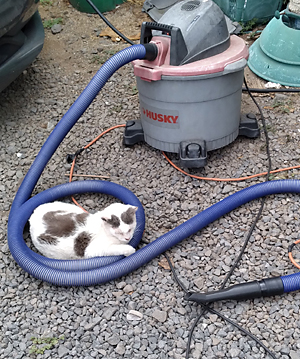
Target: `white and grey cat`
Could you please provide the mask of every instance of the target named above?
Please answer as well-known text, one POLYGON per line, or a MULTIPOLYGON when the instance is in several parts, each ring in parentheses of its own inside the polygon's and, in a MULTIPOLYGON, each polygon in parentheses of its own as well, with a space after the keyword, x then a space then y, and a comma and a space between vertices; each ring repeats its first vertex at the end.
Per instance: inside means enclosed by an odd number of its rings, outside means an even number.
POLYGON ((75 205, 57 201, 55 202, 42 204, 35 209, 29 220, 30 226, 30 234, 33 243, 40 253, 49 258, 62 259, 62 260, 90 258, 99 256, 122 255, 128 256, 136 251, 129 243, 136 227, 136 213, 137 207, 118 203, 111 204, 103 210, 92 214, 84 212, 82 209, 75 205))

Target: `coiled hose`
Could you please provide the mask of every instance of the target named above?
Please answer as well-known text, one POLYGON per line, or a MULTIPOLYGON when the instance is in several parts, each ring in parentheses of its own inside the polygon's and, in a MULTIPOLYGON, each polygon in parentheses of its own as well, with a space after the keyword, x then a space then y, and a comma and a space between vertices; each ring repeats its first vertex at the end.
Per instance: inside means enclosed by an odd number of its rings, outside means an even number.
MULTIPOLYGON (((78 193, 95 192, 108 194, 116 197, 125 203, 129 203, 138 207, 137 216, 137 228, 130 244, 136 247, 141 239, 143 233, 145 222, 143 207, 137 197, 127 189, 119 185, 103 181, 79 181, 56 186, 46 190, 30 198, 33 190, 47 163, 63 139, 90 104, 112 74, 119 68, 127 63, 136 59, 143 59, 146 54, 145 45, 134 45, 121 51, 108 60, 100 69, 82 93, 59 122, 44 144, 24 179, 16 195, 11 208, 8 223, 8 243, 12 256, 23 269, 35 278, 57 285, 66 286, 85 286, 105 283, 125 275, 144 265, 154 258, 232 210, 252 200, 268 195, 279 193, 300 193, 300 180, 284 180, 267 182, 249 187, 238 192, 213 205, 147 245, 128 257, 116 256, 95 258, 79 260, 58 260, 46 258, 31 250, 26 244, 23 237, 23 233, 25 225, 33 211, 38 205, 78 193)), ((300 272, 292 275, 281 277, 285 293, 300 289, 300 272)))

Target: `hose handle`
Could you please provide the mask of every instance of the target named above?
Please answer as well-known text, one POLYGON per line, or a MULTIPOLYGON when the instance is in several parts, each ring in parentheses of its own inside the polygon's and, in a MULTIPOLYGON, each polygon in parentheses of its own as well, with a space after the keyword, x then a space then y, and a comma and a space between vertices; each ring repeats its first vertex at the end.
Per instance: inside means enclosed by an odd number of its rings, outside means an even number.
POLYGON ((187 300, 196 302, 200 304, 204 304, 224 300, 246 300, 258 298, 271 296, 280 295, 284 293, 284 288, 283 283, 281 277, 271 277, 273 278, 268 278, 258 281, 254 281, 237 284, 221 290, 204 293, 188 293, 185 298, 187 300))

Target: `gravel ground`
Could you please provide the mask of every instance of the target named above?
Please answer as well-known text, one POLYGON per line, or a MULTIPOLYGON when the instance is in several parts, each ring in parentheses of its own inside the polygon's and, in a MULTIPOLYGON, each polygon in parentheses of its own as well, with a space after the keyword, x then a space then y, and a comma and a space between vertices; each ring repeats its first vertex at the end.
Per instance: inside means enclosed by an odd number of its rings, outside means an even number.
MULTIPOLYGON (((1 285, 0 315, 2 323, 0 346, 0 358, 150 358, 184 358, 189 331, 201 308, 186 301, 182 291, 175 282, 170 271, 165 268, 162 256, 123 278, 96 287, 57 287, 31 277, 17 265, 10 254, 7 244, 6 228, 10 207, 17 189, 39 150, 55 125, 84 88, 100 64, 94 61, 103 55, 103 49, 109 48, 115 51, 127 45, 100 38, 95 35, 101 25, 96 17, 79 13, 62 2, 57 2, 57 9, 40 9, 43 17, 60 9, 64 17, 63 30, 55 35, 47 30, 45 47, 38 59, 8 88, 0 94, 1 180, 0 259, 1 285), (74 19, 82 22, 82 36, 67 30, 74 19), (139 317, 127 316, 132 309, 138 311, 139 317)), ((168 164, 160 152, 142 143, 129 148, 122 145, 123 128, 108 133, 77 161, 76 173, 83 174, 109 175, 111 181, 125 186, 136 194, 144 206, 146 217, 145 241, 151 241, 213 204, 243 188, 264 181, 264 177, 240 182, 217 182, 192 179, 179 173, 168 164)), ((230 213, 168 251, 178 275, 189 290, 202 291, 218 289, 236 258, 259 207, 259 201, 254 201, 230 213)), ((85 145, 103 130, 139 117, 138 97, 131 65, 122 67, 108 82, 103 90, 62 143, 45 169, 35 189, 34 194, 69 180, 65 175, 71 169, 65 157, 85 145)), ((240 264, 231 277, 231 284, 273 276, 289 274, 296 271, 287 258, 287 246, 299 237, 299 195, 276 195, 267 198, 264 210, 240 264)), ((214 308, 241 325, 262 341, 279 359, 300 358, 299 321, 300 292, 296 292, 276 297, 238 302, 231 301, 214 304, 214 308)), ((280 168, 299 164, 300 155, 299 142, 299 95, 278 95, 257 97, 266 117, 273 168, 280 168)), ((267 354, 252 340, 213 314, 206 314, 199 322, 194 333, 190 358, 268 358, 267 354)), ((237 177, 265 171, 267 167, 267 157, 265 151, 265 138, 263 134, 258 139, 239 138, 227 147, 210 153, 207 168, 196 171, 199 175, 213 177, 237 177)), ((90 195, 77 196, 79 203, 92 212, 112 200, 104 195, 90 195)), ((257 111, 247 96, 243 94, 242 111, 257 111)), ((277 175, 272 178, 299 178, 299 169, 277 175)))

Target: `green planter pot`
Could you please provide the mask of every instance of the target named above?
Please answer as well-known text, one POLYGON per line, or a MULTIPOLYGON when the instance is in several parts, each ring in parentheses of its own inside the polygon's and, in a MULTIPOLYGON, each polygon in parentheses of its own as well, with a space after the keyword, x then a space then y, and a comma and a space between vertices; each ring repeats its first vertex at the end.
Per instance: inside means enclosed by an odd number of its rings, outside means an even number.
MULTIPOLYGON (((107 12, 112 10, 118 5, 126 1, 127 0, 94 0, 93 2, 98 9, 102 12, 107 12)), ((86 0, 69 0, 71 5, 76 9, 82 12, 89 13, 95 13, 95 12, 92 7, 88 4, 86 0)))
POLYGON ((255 22, 260 23, 270 20, 274 15, 276 10, 280 10, 282 6, 283 0, 213 0, 231 20, 236 21, 244 23, 255 20, 255 22))

